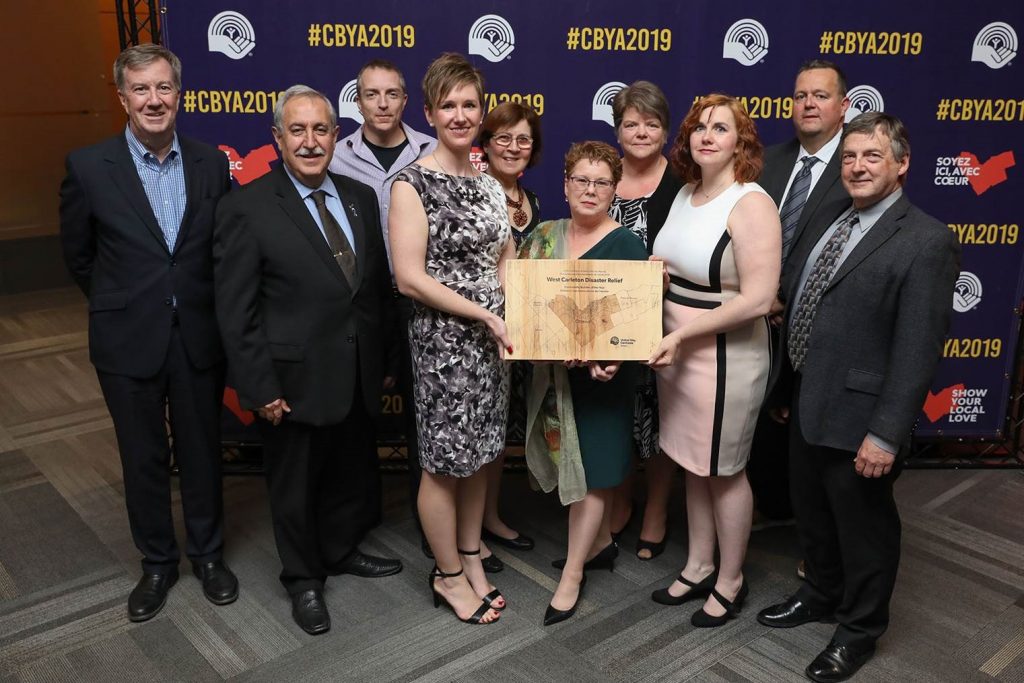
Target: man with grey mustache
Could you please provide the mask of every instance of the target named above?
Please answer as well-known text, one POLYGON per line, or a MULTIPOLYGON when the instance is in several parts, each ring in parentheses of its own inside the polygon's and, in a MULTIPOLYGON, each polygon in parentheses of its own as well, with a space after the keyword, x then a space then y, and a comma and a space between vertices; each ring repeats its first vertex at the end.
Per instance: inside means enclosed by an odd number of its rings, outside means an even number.
POLYGON ((296 85, 284 92, 275 108, 273 132, 283 163, 218 206, 214 237, 216 307, 232 379, 244 407, 258 411, 276 545, 283 566, 280 578, 292 601, 292 615, 298 625, 311 636, 328 631, 331 623, 323 592, 326 576, 347 573, 368 578, 399 573, 402 562, 363 554, 357 547, 364 528, 358 521, 372 475, 365 454, 373 444, 372 417, 379 409, 385 378, 385 353, 393 336, 394 302, 376 195, 371 188, 354 180, 327 172, 339 131, 332 102, 311 87, 296 85))

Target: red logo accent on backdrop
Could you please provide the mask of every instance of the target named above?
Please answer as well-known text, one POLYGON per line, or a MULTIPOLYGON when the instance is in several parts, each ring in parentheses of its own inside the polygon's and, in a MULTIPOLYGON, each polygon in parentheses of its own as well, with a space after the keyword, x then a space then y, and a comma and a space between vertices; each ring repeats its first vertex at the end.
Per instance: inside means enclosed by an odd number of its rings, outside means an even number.
POLYGON ((238 419, 243 425, 248 426, 255 422, 255 417, 254 413, 241 407, 239 398, 236 391, 232 388, 226 387, 224 391, 223 399, 223 403, 238 419))
POLYGON ((929 390, 924 404, 923 410, 929 420, 933 423, 946 416, 951 412, 953 405, 953 400, 954 392, 963 391, 966 386, 962 383, 947 387, 935 395, 929 390))
POLYGON ((230 168, 232 175, 240 185, 244 185, 256 179, 270 171, 270 162, 277 160, 277 153, 273 144, 267 144, 251 151, 242 158, 235 149, 226 145, 219 145, 218 149, 226 153, 229 159, 230 168))
POLYGON ((983 163, 979 163, 977 156, 973 153, 964 151, 960 153, 960 158, 966 158, 970 160, 969 168, 977 169, 977 174, 968 176, 969 182, 976 195, 981 195, 992 187, 1007 180, 1006 170, 1016 165, 1013 151, 1007 151, 992 157, 983 163))

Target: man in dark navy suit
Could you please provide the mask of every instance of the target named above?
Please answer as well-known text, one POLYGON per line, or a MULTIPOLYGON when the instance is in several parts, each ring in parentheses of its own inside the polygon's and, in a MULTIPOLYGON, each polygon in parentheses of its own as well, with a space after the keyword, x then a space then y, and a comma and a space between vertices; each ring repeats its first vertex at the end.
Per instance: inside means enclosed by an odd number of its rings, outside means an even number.
POLYGON ((89 299, 89 350, 115 428, 124 474, 125 495, 133 541, 142 554, 143 577, 129 597, 128 612, 131 621, 146 621, 160 611, 178 575, 179 554, 171 514, 170 460, 172 451, 179 470, 187 542, 186 551, 208 599, 219 606, 237 599, 238 581, 222 561, 223 537, 219 429, 225 362, 214 312, 212 237, 215 205, 231 186, 227 158, 213 147, 175 134, 175 123, 181 84, 181 63, 175 55, 161 46, 147 44, 128 48, 114 62, 114 79, 129 121, 124 133, 69 154, 60 203, 61 237, 65 259, 74 279, 89 299))
MULTIPOLYGON (((779 207, 783 226, 783 265, 808 224, 817 220, 833 220, 849 203, 849 197, 840 179, 840 139, 849 102, 846 77, 838 65, 828 61, 817 59, 804 62, 798 71, 793 92, 793 122, 796 137, 786 142, 766 148, 764 169, 758 181, 779 207)), ((788 479, 788 428, 771 420, 765 412, 757 424, 748 472, 755 499, 756 510, 755 529, 793 522, 788 479)), ((773 326, 772 340, 774 370, 779 368, 778 326, 773 326)))

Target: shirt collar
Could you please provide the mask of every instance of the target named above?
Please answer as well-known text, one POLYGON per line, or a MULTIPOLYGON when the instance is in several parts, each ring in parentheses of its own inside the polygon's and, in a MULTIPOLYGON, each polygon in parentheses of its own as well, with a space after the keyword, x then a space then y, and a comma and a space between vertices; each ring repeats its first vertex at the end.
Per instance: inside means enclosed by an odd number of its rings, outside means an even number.
POLYGON ((282 166, 300 196, 304 200, 310 196, 314 191, 321 190, 325 191, 330 196, 340 199, 335 186, 328 172, 322 183, 316 188, 310 188, 297 179, 293 174, 286 163, 282 163, 282 166))
MULTIPOLYGON (((136 158, 144 160, 151 159, 160 164, 155 155, 149 150, 145 146, 133 133, 130 126, 126 125, 126 140, 130 151, 136 158)), ((180 156, 181 152, 179 140, 175 130, 172 140, 171 149, 165 161, 171 160, 180 156)))
POLYGON ((814 156, 826 166, 831 160, 839 146, 842 136, 843 129, 841 129, 824 145, 815 153, 811 154, 801 144, 797 159, 799 160, 806 156, 814 156))
POLYGON ((897 187, 892 193, 873 205, 864 209, 859 210, 858 216, 860 232, 865 232, 872 227, 877 220, 901 197, 903 193, 901 187, 897 187))

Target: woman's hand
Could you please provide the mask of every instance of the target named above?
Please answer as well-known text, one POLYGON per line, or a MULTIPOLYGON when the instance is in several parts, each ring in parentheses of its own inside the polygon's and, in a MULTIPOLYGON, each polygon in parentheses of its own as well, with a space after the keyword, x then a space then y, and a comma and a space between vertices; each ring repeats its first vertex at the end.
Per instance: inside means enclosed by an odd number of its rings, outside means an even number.
POLYGON ((487 327, 489 332, 499 346, 499 356, 503 361, 506 353, 512 353, 513 349, 504 320, 498 316, 493 314, 488 314, 483 321, 487 327))
POLYGON ((663 295, 667 292, 670 282, 670 276, 668 271, 667 264, 662 257, 652 255, 649 257, 649 261, 657 261, 662 263, 663 289, 663 295))
POLYGON ((658 347, 647 362, 650 367, 656 370, 670 366, 675 362, 679 347, 681 343, 679 336, 673 333, 666 336, 660 342, 658 347))
POLYGON ((614 378, 614 377, 622 365, 621 361, 604 362, 596 361, 591 361, 588 363, 591 378, 596 381, 607 382, 614 378))

